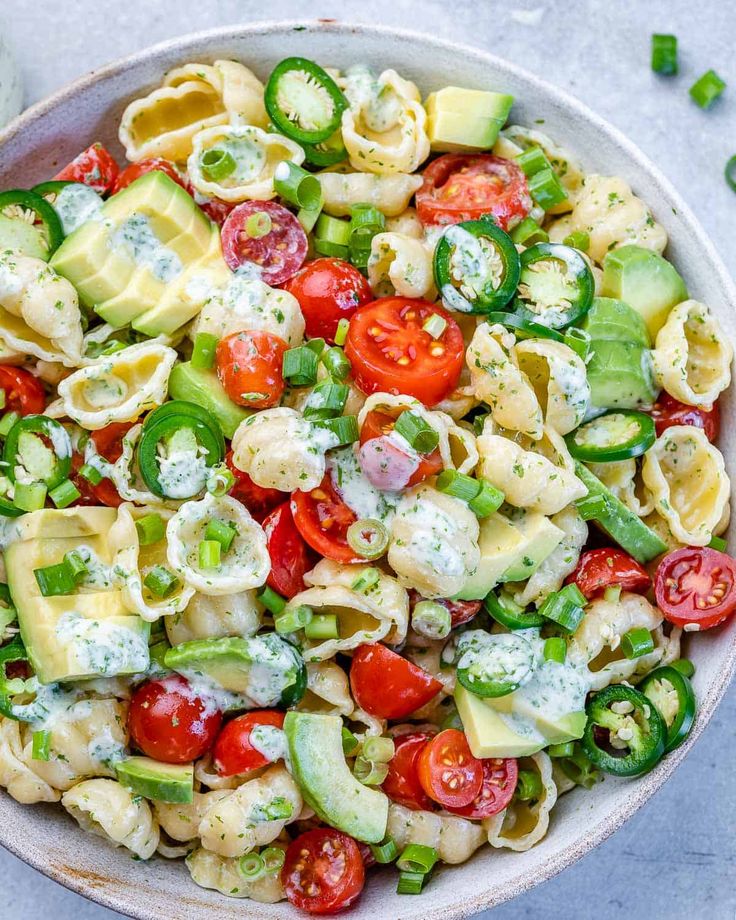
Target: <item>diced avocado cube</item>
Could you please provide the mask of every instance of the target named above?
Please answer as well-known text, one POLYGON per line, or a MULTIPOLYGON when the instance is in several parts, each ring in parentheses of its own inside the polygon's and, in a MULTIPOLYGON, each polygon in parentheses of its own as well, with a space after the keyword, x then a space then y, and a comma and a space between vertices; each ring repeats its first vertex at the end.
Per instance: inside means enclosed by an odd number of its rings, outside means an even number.
POLYGON ((115 769, 119 782, 131 791, 148 799, 162 802, 190 804, 193 800, 193 791, 194 773, 193 764, 175 764, 163 763, 144 756, 133 756, 115 764, 115 769))
POLYGON ((496 142, 499 132, 507 120, 514 98, 510 95, 487 91, 448 86, 429 95, 425 104, 428 116, 427 129, 432 150, 447 152, 458 152, 491 149, 496 142))
POLYGON ((136 269, 125 286, 114 296, 107 298, 96 306, 96 311, 104 321, 117 328, 129 325, 139 314, 141 307, 141 303, 157 302, 166 295, 167 286, 153 276, 149 268, 144 266, 136 269))
POLYGON ((688 292, 685 283, 672 264, 657 253, 636 245, 627 245, 614 250, 607 254, 603 263, 602 295, 619 298, 639 313, 646 323, 652 342, 664 324, 671 309, 688 298, 688 292))
POLYGON ((519 530, 503 514, 495 513, 480 521, 480 532, 479 539, 480 559, 477 570, 468 580, 457 598, 464 600, 483 599, 500 582, 504 574, 518 556, 518 549, 523 539, 519 530))
POLYGON ((590 403, 597 408, 636 409, 653 405, 659 392, 655 379, 651 353, 648 349, 634 342, 594 340, 592 344, 592 353, 587 367, 588 381, 591 393, 590 403))
POLYGON ((112 249, 109 237, 93 220, 82 225, 65 239, 52 258, 50 264, 58 274, 68 278, 74 283, 82 303, 89 307, 102 303, 124 289, 136 271, 136 264, 123 253, 112 249))
POLYGON ((530 512, 513 521, 522 538, 516 549, 514 559, 499 580, 504 582, 523 581, 530 577, 556 548, 564 537, 564 532, 542 514, 530 512))
POLYGON ((515 731, 502 717, 487 699, 482 699, 467 690, 458 683, 454 692, 455 701, 471 751, 478 759, 518 757, 528 756, 537 752, 545 746, 544 740, 540 741, 534 732, 526 736, 515 731))
POLYGON ((582 328, 589 334, 592 340, 621 341, 635 343, 648 348, 652 342, 645 322, 641 315, 626 303, 621 300, 605 297, 595 297, 590 309, 581 324, 582 328))
POLYGON ((241 422, 253 413, 237 405, 230 400, 221 384, 215 371, 194 368, 190 362, 180 362, 173 367, 169 380, 169 394, 171 398, 189 401, 201 406, 217 420, 226 438, 231 439, 241 422))

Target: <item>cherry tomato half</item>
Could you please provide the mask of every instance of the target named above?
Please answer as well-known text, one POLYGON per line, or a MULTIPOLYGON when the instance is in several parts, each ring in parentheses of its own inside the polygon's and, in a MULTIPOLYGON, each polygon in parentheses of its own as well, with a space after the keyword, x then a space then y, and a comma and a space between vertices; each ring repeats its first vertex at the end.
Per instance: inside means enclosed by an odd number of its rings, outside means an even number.
POLYGON ((108 192, 114 185, 119 173, 119 168, 113 157, 101 143, 95 143, 79 154, 53 178, 57 180, 84 183, 102 195, 108 192))
POLYGON ((187 187, 185 181, 172 162, 160 157, 152 157, 132 163, 120 172, 111 191, 114 195, 142 176, 153 171, 163 172, 183 188, 187 187))
POLYGON ((351 360, 355 384, 367 394, 379 391, 414 396, 428 406, 435 405, 451 393, 457 385, 464 362, 464 344, 461 329, 450 314, 436 304, 404 297, 386 297, 358 309, 351 320, 345 347, 346 356, 351 360), (446 327, 436 340, 421 327, 433 313, 445 319, 446 327))
POLYGON ((251 732, 257 726, 272 726, 279 729, 283 728, 285 713, 275 710, 258 710, 249 712, 226 723, 218 735, 213 748, 213 760, 217 773, 224 776, 240 775, 261 768, 272 762, 259 751, 251 742, 251 732))
POLYGON ((457 729, 446 729, 430 740, 420 753, 418 760, 418 773, 421 784, 426 794, 436 802, 446 808, 459 808, 471 805, 480 793, 483 784, 484 772, 482 761, 474 757, 470 750, 465 734, 457 729))
POLYGON ((218 377, 229 398, 236 404, 256 409, 269 408, 278 405, 285 387, 282 371, 283 354, 289 347, 282 338, 265 331, 254 330, 237 332, 220 339, 216 349, 216 368, 218 377))
POLYGON ((339 320, 344 318, 349 320, 357 308, 373 300, 372 290, 366 278, 350 263, 337 258, 319 258, 310 262, 285 284, 285 289, 298 299, 306 325, 306 333, 309 338, 321 337, 333 344, 339 320))
POLYGON ((277 506, 290 498, 288 494, 275 489, 262 487, 255 483, 248 474, 238 469, 233 462, 233 451, 228 451, 225 458, 226 465, 235 478, 235 483, 228 493, 242 503, 256 520, 260 521, 277 506))
POLYGON ((337 562, 346 564, 363 561, 348 544, 347 533, 349 528, 357 519, 355 514, 341 498, 335 489, 328 472, 318 487, 308 492, 297 491, 292 494, 291 508, 295 524, 307 544, 322 555, 337 562))
MULTIPOLYGON (((83 497, 77 503, 84 505, 97 505, 101 504, 111 507, 119 507, 122 500, 110 478, 105 477, 97 484, 93 484, 79 475, 79 470, 83 463, 83 457, 79 454, 74 454, 72 460, 73 477, 71 478, 83 497)), ((123 447, 122 443, 123 439, 134 423, 112 423, 104 428, 95 431, 90 434, 96 450, 104 459, 111 463, 115 463, 122 455, 123 447)))
POLYGON ((516 787, 518 776, 518 766, 515 758, 488 758, 481 761, 483 768, 483 779, 481 789, 476 797, 469 805, 462 807, 446 807, 453 813, 467 818, 480 820, 498 814, 508 805, 512 798, 516 787))
POLYGON ((430 701, 443 687, 431 674, 379 643, 358 646, 353 656, 350 672, 350 685, 355 700, 366 712, 379 718, 390 719, 404 718, 430 701))
POLYGON ((287 899, 298 909, 315 914, 330 914, 349 907, 359 896, 363 889, 365 881, 365 869, 359 846, 353 838, 342 832, 331 828, 317 828, 300 835, 289 845, 281 872, 281 878, 287 899))
POLYGON ((0 387, 4 392, 5 397, 4 412, 14 412, 21 415, 38 414, 43 413, 46 401, 44 388, 41 380, 26 370, 9 365, 0 365, 0 387))
POLYGON ((413 810, 433 811, 435 804, 425 793, 418 776, 418 759, 427 742, 433 736, 428 732, 412 732, 394 737, 395 753, 388 765, 388 773, 381 788, 393 801, 413 810))
POLYGON ((306 259, 308 244, 306 233, 294 214, 275 201, 253 201, 241 203, 231 211, 223 224, 221 234, 224 259, 233 272, 246 262, 252 262, 260 268, 262 280, 272 286, 282 284, 297 272, 306 259), (263 215, 269 229, 262 236, 249 235, 249 218, 263 215))
POLYGON ((568 578, 566 583, 575 583, 586 598, 590 599, 610 586, 620 586, 622 590, 639 593, 645 593, 651 585, 651 580, 645 569, 624 551, 614 548, 602 548, 583 552, 575 570, 568 578))
POLYGON ((222 720, 222 712, 208 708, 206 703, 192 691, 187 681, 178 674, 159 680, 148 681, 136 690, 131 700, 128 718, 128 726, 133 742, 145 754, 159 761, 170 763, 187 763, 200 757, 210 749, 219 731, 222 720))
MULTIPOLYGON (((444 598, 434 598, 434 602, 440 604, 446 608, 450 614, 452 629, 469 622, 475 617, 482 607, 482 601, 478 600, 470 601, 453 600, 444 598)), ((410 608, 412 609, 421 601, 426 600, 414 589, 410 589, 409 593, 410 601, 410 608)))
POLYGON ((303 538, 295 525, 290 505, 288 501, 278 507, 267 516, 262 524, 267 540, 267 546, 271 562, 271 567, 267 582, 273 590, 290 599, 305 588, 303 577, 315 564, 315 555, 303 538))
POLYGON ((657 605, 666 619, 680 628, 694 623, 701 631, 716 626, 733 614, 736 609, 736 562, 726 554, 707 547, 686 547, 675 551, 664 557, 658 566, 655 577, 655 593, 657 605))
MULTIPOLYGON (((386 453, 387 449, 402 453, 400 447, 383 437, 390 434, 394 427, 396 421, 391 415, 373 409, 367 415, 360 430, 360 445, 364 445, 370 441, 382 438, 382 453, 386 453)), ((409 467, 406 467, 408 478, 394 486, 383 486, 373 480, 368 470, 364 465, 364 472, 377 488, 388 488, 392 490, 398 490, 408 486, 412 486, 442 471, 444 464, 438 447, 431 454, 422 455, 418 465, 409 476, 409 467)), ((411 468, 415 465, 414 459, 407 454, 407 459, 412 461, 411 468)))
POLYGON ((423 172, 424 183, 415 196, 419 220, 426 224, 450 224, 477 219, 490 213, 502 229, 506 230, 518 224, 532 209, 532 201, 524 172, 512 161, 489 154, 446 154, 433 161, 423 172))
POLYGON ((718 402, 714 403, 711 409, 707 410, 682 403, 663 391, 651 411, 655 424, 656 433, 658 437, 668 428, 674 426, 689 425, 703 429, 709 441, 713 443, 717 440, 720 430, 720 408, 718 402))

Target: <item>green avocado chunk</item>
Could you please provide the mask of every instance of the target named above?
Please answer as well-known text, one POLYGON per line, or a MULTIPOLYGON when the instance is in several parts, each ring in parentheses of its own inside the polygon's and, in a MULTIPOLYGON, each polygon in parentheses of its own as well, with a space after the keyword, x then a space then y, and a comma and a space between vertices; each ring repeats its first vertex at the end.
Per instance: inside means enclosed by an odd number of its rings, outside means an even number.
POLYGON ((144 756, 134 756, 115 764, 117 777, 120 783, 131 791, 148 799, 169 803, 179 803, 188 804, 193 801, 193 787, 194 775, 193 764, 175 764, 163 763, 144 756))
POLYGON ((641 315, 623 301, 607 297, 595 297, 590 309, 581 323, 581 328, 589 334, 592 340, 618 341, 635 343, 647 348, 651 346, 651 339, 645 323, 641 315))
POLYGON ((235 404, 230 400, 220 382, 215 371, 195 368, 190 362, 180 362, 175 365, 169 378, 169 394, 171 398, 188 401, 199 405, 214 417, 219 424, 226 438, 231 439, 241 422, 253 413, 235 404))
POLYGON ((650 350, 635 342, 594 340, 592 344, 592 353, 586 370, 591 393, 590 400, 593 406, 603 409, 635 409, 651 406, 656 400, 659 389, 655 380, 650 350))
POLYGON ((297 704, 306 690, 306 666, 298 649, 274 632, 246 638, 224 638, 195 640, 178 645, 168 650, 164 657, 165 666, 186 676, 205 677, 226 691, 243 695, 254 705, 250 708, 289 707, 297 704))
POLYGON ((384 793, 359 782, 349 768, 344 756, 342 742, 342 720, 340 716, 289 711, 285 718, 284 729, 288 743, 293 773, 305 800, 320 818, 332 826, 365 843, 379 843, 385 838, 388 816, 388 799, 384 793))
POLYGON ((671 309, 688 298, 688 292, 683 280, 672 264, 657 253, 636 245, 628 245, 616 249, 607 254, 603 263, 602 293, 607 297, 618 297, 636 311, 644 319, 653 342, 658 331, 664 324, 671 309))
POLYGON ((489 91, 447 86, 429 95, 425 104, 427 112, 427 130, 432 151, 459 152, 491 149, 507 119, 514 100, 513 96, 489 91))
POLYGON ((667 551, 668 547, 653 530, 646 526, 642 520, 625 506, 617 497, 613 495, 599 479, 580 462, 576 460, 575 467, 577 476, 588 489, 588 496, 576 502, 581 515, 587 520, 592 520, 620 546, 635 559, 642 564, 648 562, 667 551))

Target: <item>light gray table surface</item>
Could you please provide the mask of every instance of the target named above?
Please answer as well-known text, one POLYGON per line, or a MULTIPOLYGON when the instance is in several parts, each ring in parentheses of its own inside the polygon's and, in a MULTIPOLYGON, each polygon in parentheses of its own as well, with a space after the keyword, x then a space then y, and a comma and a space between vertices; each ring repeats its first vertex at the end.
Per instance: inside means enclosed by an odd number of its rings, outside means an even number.
MULTIPOLYGON (((557 0, 454 0, 370 0, 270 1, 268 5, 247 0, 133 0, 112 3, 99 0, 0 0, 0 30, 14 47, 22 69, 28 105, 92 68, 166 38, 202 29, 263 19, 327 17, 408 27, 487 48, 565 88, 628 134, 665 172, 689 202, 733 272, 736 265, 736 196, 723 181, 723 165, 736 151, 736 2, 729 0, 557 0), (679 35, 681 74, 673 80, 658 79, 649 69, 650 33, 667 31, 679 35), (731 85, 712 111, 702 112, 688 99, 688 85, 711 66, 731 85)), ((546 884, 481 917, 503 920, 544 917, 550 920, 610 920, 621 917, 652 920, 734 920, 736 913, 736 784, 733 764, 736 759, 736 690, 733 686, 699 743, 671 780, 623 829, 579 863, 546 884)), ((49 881, 8 854, 0 850, 0 918, 52 917, 56 920, 112 920, 118 915, 88 902, 49 881)))

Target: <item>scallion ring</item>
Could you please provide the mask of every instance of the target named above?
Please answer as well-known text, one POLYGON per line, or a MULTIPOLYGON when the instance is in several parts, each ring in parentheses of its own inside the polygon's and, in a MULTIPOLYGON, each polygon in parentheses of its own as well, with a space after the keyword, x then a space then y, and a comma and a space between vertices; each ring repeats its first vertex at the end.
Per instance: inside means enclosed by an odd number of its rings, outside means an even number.
POLYGON ((348 527, 347 536, 348 544, 355 553, 363 558, 372 560, 380 557, 387 551, 389 540, 388 530, 382 522, 376 519, 367 518, 356 521, 348 527))

